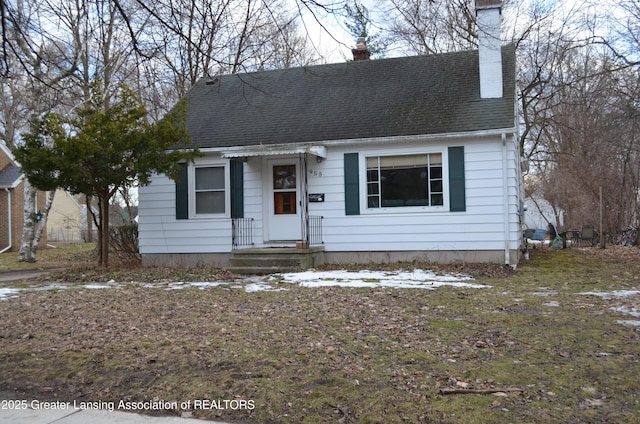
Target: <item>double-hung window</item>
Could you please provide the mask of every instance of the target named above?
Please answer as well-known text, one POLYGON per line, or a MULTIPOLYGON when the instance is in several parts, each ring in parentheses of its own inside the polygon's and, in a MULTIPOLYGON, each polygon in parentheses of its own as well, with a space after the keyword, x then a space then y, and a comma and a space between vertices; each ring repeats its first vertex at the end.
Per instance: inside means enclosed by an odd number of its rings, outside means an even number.
POLYGON ((242 218, 244 213, 244 197, 243 162, 234 160, 227 162, 197 163, 193 165, 182 164, 176 183, 176 218, 181 220, 203 218, 242 218))
POLYGON ((396 207, 443 206, 444 202, 443 170, 442 157, 441 153, 417 154, 389 156, 374 156, 366 158, 367 192, 367 207, 370 209, 396 207))
POLYGON ((217 165, 215 166, 198 166, 194 168, 194 189, 195 215, 202 215, 225 214, 226 210, 226 192, 225 169, 224 165, 217 165))

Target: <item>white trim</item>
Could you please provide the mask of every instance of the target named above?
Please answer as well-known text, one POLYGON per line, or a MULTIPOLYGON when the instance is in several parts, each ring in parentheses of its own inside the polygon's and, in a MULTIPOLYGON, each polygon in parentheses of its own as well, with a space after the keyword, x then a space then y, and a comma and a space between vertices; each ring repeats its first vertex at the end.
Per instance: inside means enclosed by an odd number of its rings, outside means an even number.
POLYGON ((360 212, 363 215, 399 214, 424 213, 440 213, 449 211, 449 186, 448 149, 440 145, 439 148, 428 148, 420 147, 404 150, 400 154, 396 151, 382 150, 373 150, 360 152, 359 158, 360 212), (442 160, 443 205, 435 206, 417 206, 368 208, 367 174, 366 157, 377 157, 407 155, 417 155, 419 154, 441 154, 442 160))
POLYGON ((21 166, 20 165, 16 160, 11 151, 6 145, 7 144, 3 141, 5 140, 0 140, 0 150, 8 157, 11 162, 17 166, 21 166))
POLYGON ((288 241, 300 240, 302 236, 302 228, 304 215, 303 210, 302 197, 306 191, 302 166, 302 161, 300 156, 287 156, 289 157, 269 158, 262 158, 262 194, 263 198, 262 207, 264 227, 263 232, 263 243, 278 243, 288 241), (272 233, 272 226, 278 218, 273 212, 273 189, 272 185, 273 181, 272 170, 274 165, 286 165, 289 164, 295 164, 296 168, 296 195, 297 201, 296 210, 296 214, 287 216, 291 221, 296 223, 298 230, 292 230, 289 232, 296 235, 291 238, 272 233))
POLYGON ((230 217, 230 201, 231 197, 230 192, 230 171, 229 162, 220 160, 208 161, 196 161, 196 163, 188 165, 188 191, 189 213, 189 219, 193 219, 197 220, 202 219, 225 219, 230 217), (208 167, 223 167, 224 169, 225 186, 224 190, 225 202, 225 209, 224 213, 206 214, 200 214, 196 213, 196 199, 195 192, 196 177, 195 172, 196 168, 205 168, 208 167))
POLYGON ((508 149, 505 132, 501 135, 502 145, 502 165, 503 195, 504 233, 505 243, 504 247, 505 257, 505 264, 510 265, 510 243, 509 220, 509 192, 508 159, 508 149))
POLYGON ((518 134, 518 127, 450 133, 427 134, 417 135, 380 137, 353 139, 321 140, 310 143, 299 143, 264 145, 260 144, 247 146, 221 147, 203 147, 199 148, 200 152, 205 153, 220 153, 223 158, 242 157, 248 157, 248 153, 255 153, 255 156, 262 156, 269 155, 268 152, 273 151, 272 155, 276 155, 308 153, 324 158, 321 151, 315 152, 305 150, 308 149, 317 148, 326 150, 328 146, 353 146, 366 144, 371 145, 387 145, 390 143, 404 143, 434 141, 442 141, 463 138, 476 139, 482 137, 502 136, 502 134, 518 134))
POLYGON ((7 202, 8 212, 7 216, 8 224, 8 246, 0 250, 0 254, 5 252, 11 249, 13 245, 12 234, 12 204, 11 197, 12 193, 8 188, 4 188, 7 196, 7 202))

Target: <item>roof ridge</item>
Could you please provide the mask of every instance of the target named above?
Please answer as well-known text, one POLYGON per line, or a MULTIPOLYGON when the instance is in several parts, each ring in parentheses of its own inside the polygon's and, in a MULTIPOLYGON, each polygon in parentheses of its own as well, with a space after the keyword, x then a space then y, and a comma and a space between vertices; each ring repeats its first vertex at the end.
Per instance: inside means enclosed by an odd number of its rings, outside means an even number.
MULTIPOLYGON (((261 75, 275 73, 293 72, 297 70, 308 70, 324 68, 333 68, 347 66, 360 66, 365 67, 372 64, 381 63, 386 63, 394 61, 398 61, 438 59, 445 58, 448 56, 474 54, 478 54, 478 48, 469 48, 460 50, 434 53, 428 54, 420 54, 401 56, 380 58, 376 59, 355 61, 351 60, 340 62, 313 64, 283 68, 268 69, 234 73, 211 75, 201 77, 196 84, 203 81, 216 83, 220 78, 227 78, 232 77, 241 78, 244 76, 250 77, 256 75, 261 75)), ((502 50, 515 48, 515 44, 512 42, 501 45, 502 50)))

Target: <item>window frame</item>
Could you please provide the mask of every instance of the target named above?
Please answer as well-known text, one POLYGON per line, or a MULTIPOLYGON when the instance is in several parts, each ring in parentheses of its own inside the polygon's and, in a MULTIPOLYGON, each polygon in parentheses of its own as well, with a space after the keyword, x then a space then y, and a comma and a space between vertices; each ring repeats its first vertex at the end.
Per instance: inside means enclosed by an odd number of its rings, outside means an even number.
POLYGON ((360 194, 361 214, 367 214, 410 213, 423 212, 441 212, 449 210, 449 176, 448 153, 446 146, 439 149, 426 149, 422 148, 408 149, 400 151, 379 150, 363 151, 360 152, 360 194), (368 198, 368 179, 367 160, 370 158, 376 158, 402 156, 409 156, 430 155, 437 154, 441 155, 442 167, 442 205, 390 206, 382 206, 375 208, 369 207, 368 198))
POLYGON ((189 174, 188 177, 189 185, 188 189, 189 203, 189 219, 229 218, 231 213, 230 208, 231 195, 230 174, 230 167, 228 161, 202 161, 190 165, 188 170, 189 174), (224 182, 224 212, 220 213, 196 213, 196 170, 200 168, 219 168, 223 168, 224 182))

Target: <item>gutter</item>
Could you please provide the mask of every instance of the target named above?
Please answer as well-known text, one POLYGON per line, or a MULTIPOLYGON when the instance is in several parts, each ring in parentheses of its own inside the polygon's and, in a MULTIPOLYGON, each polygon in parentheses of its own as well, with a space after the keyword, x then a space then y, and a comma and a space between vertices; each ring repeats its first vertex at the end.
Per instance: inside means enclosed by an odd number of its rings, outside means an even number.
POLYGON ((11 191, 7 188, 4 189, 7 194, 7 201, 8 213, 7 212, 8 219, 8 246, 0 250, 0 254, 4 253, 12 248, 12 212, 11 195, 11 191))
POLYGON ((392 136, 352 139, 326 140, 319 140, 308 142, 286 143, 267 145, 236 146, 216 147, 199 147, 201 153, 219 153, 234 156, 239 156, 238 151, 252 149, 263 149, 268 152, 265 155, 273 154, 276 149, 289 150, 287 153, 310 153, 322 156, 326 155, 326 146, 333 146, 369 144, 380 144, 384 145, 404 143, 454 140, 462 138, 471 138, 501 136, 506 137, 507 134, 515 134, 519 131, 517 127, 511 128, 503 128, 462 132, 449 133, 427 134, 400 136, 392 136), (313 149, 319 149, 317 154, 313 149))

